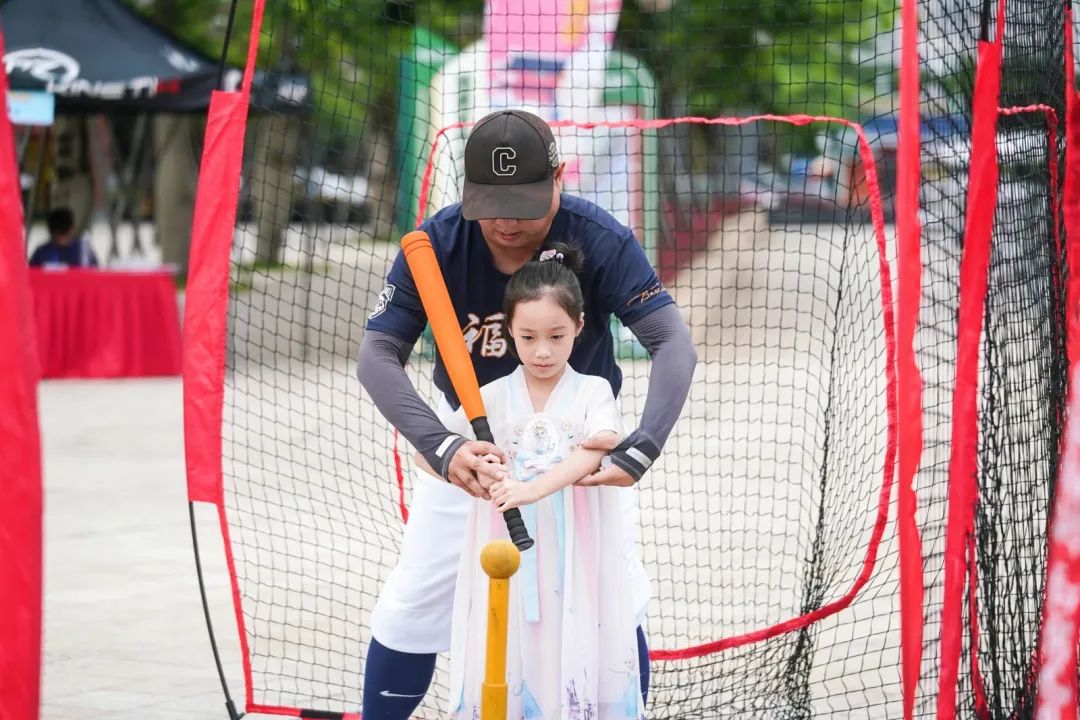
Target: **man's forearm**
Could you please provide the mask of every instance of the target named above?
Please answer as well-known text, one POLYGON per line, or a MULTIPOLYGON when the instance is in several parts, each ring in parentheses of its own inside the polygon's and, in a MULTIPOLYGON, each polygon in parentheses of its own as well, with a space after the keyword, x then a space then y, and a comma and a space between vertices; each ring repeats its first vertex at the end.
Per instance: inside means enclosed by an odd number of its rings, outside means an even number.
POLYGON ((652 362, 646 399, 639 427, 620 444, 618 451, 612 454, 612 461, 638 479, 659 455, 681 413, 691 385, 697 357, 689 331, 676 305, 669 304, 652 312, 630 325, 630 329, 650 354, 652 362))
POLYGON ((421 398, 404 370, 404 365, 411 351, 409 344, 391 334, 369 331, 363 337, 358 355, 357 376, 379 411, 424 457, 445 478, 450 458, 465 439, 450 433, 437 416, 421 398))

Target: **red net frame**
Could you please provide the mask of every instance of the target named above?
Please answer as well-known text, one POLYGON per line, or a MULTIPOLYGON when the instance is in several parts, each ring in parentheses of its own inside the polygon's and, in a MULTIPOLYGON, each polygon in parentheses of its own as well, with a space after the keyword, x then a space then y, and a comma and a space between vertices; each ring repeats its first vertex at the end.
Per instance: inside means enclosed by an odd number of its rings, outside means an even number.
MULTIPOLYGON (((802 629, 849 606, 873 574, 882 538, 888 519, 890 498, 893 486, 897 436, 896 424, 895 329, 893 315, 892 277, 886 252, 885 224, 874 152, 861 125, 849 120, 824 116, 759 114, 743 117, 688 117, 608 122, 555 121, 549 124, 553 129, 566 128, 589 130, 594 128, 654 130, 678 124, 738 126, 762 122, 776 122, 799 126, 815 123, 831 123, 850 128, 857 133, 859 157, 866 180, 873 231, 879 255, 885 342, 887 353, 888 436, 885 454, 886 459, 877 508, 860 573, 846 592, 816 610, 754 631, 682 648, 652 648, 649 656, 653 661, 682 660, 718 653, 802 629)), ((419 227, 426 216, 436 156, 442 140, 449 132, 469 128, 474 123, 457 123, 441 128, 435 135, 424 171, 416 222, 419 227)), ((393 448, 394 479, 403 523, 408 521, 405 480, 398 434, 395 430, 393 448)), ((1023 112, 1024 107, 1003 112, 1023 112)))
MULTIPOLYGON (((878 556, 887 519, 888 494, 885 483, 891 483, 891 471, 887 469, 879 497, 871 541, 862 563, 862 569, 848 591, 838 596, 816 610, 755 631, 675 650, 661 649, 656 651, 656 659, 669 660, 700 658, 726 650, 739 648, 792 631, 804 629, 850 605, 872 576, 879 560, 878 556)), ((761 115, 750 118, 681 118, 677 120, 638 121, 635 126, 656 128, 675 122, 693 122, 703 124, 740 124, 758 120, 789 122, 792 117, 808 118, 805 122, 824 121, 845 123, 839 119, 810 116, 784 116, 761 115)), ((976 594, 970 593, 967 600, 971 620, 968 628, 975 652, 971 658, 973 690, 980 707, 986 709, 986 701, 978 668, 978 631, 976 594)), ((1055 143, 1057 114, 1049 105, 1035 105, 999 109, 999 114, 1044 113, 1047 117, 1048 134, 1052 147, 1055 143)), ((245 662, 245 674, 248 686, 248 710, 291 715, 302 714, 299 710, 282 705, 253 703, 250 662, 245 662)), ((882 258, 885 244, 881 219, 880 197, 879 192, 872 194, 871 205, 876 200, 879 206, 873 207, 874 231, 882 258)), ((1056 196, 1051 195, 1051 211, 1055 219, 1054 240, 1060 250, 1061 240, 1056 221, 1060 213, 1056 196)), ((846 123, 859 132, 859 156, 866 156, 868 143, 861 127, 854 123, 846 123)), ((1050 173, 1055 185, 1058 171, 1056 152, 1050 152, 1050 173)), ((398 486, 400 510, 403 515, 407 512, 404 483, 398 486)), ((977 568, 972 564, 967 570, 967 576, 973 588, 978 581, 977 568)), ((885 301, 886 296, 891 297, 891 289, 883 288, 883 312, 891 314, 891 300, 885 301)), ((889 452, 891 458, 895 423, 891 401, 889 452)), ((394 453, 395 474, 401 479, 403 471, 400 454, 394 453)), ((241 627, 241 642, 245 643, 244 654, 248 655, 241 611, 237 608, 238 623, 241 627)), ((222 533, 229 536, 223 507, 219 505, 222 521, 222 533)), ((871 167, 873 159, 872 152, 862 160, 865 166, 871 167)), ((893 352, 890 339, 888 366, 891 374, 893 352)), ((883 285, 888 286, 890 274, 886 271, 881 274, 883 285)), ((234 591, 239 606, 239 592, 236 588, 234 571, 234 591)), ((887 332, 892 323, 891 316, 886 322, 887 332)), ((617 126, 621 123, 603 123, 598 125, 617 126)), ((231 566, 233 562, 231 550, 227 550, 231 566)), ((876 170, 871 173, 877 183, 876 170)))

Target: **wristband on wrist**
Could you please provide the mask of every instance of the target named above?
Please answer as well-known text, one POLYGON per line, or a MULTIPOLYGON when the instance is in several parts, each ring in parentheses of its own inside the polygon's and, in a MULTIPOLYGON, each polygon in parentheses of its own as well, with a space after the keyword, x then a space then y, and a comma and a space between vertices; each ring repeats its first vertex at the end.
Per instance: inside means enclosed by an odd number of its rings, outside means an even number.
POLYGON ((619 467, 632 476, 636 482, 640 480, 651 465, 660 455, 659 449, 650 440, 639 438, 634 442, 616 447, 609 455, 611 463, 619 467))
POLYGON ((449 433, 438 445, 423 454, 428 463, 438 472, 441 477, 449 482, 448 474, 451 460, 459 448, 468 440, 464 436, 449 433))

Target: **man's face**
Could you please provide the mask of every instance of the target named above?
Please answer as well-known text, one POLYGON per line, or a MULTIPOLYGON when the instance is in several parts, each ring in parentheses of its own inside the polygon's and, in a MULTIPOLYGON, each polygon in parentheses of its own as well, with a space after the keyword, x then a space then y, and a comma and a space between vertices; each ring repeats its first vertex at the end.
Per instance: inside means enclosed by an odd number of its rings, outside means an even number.
POLYGON ((565 164, 561 164, 555 172, 552 201, 548 211, 542 218, 528 220, 512 219, 484 219, 478 221, 485 239, 492 246, 503 249, 538 248, 546 238, 559 207, 559 198, 562 187, 562 178, 565 164))

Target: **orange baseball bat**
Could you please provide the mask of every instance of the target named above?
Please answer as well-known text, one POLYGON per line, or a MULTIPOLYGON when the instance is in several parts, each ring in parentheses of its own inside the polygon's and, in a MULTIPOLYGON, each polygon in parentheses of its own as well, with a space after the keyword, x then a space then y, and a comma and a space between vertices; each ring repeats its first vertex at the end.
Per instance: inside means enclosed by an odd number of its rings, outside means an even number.
MULTIPOLYGON (((494 443, 472 361, 441 271, 429 237, 425 231, 413 231, 405 234, 400 243, 434 336, 437 347, 452 384, 478 440, 494 443)), ((519 510, 514 507, 503 514, 510 538, 519 550, 525 550, 533 545, 519 510)))

